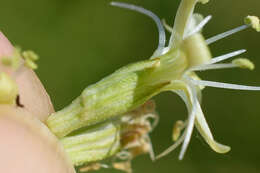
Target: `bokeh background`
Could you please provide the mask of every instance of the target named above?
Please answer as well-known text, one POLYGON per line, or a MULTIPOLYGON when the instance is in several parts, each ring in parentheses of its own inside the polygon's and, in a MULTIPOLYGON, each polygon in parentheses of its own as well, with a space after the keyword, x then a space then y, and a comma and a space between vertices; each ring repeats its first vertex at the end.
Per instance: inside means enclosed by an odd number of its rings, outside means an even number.
MULTIPOLYGON (((19 45, 23 48, 35 50, 41 57, 37 73, 48 91, 57 110, 70 103, 87 86, 96 82, 120 67, 129 63, 148 58, 153 52, 157 45, 158 37, 156 27, 152 20, 140 14, 130 11, 109 6, 109 0, 3 0, 0 7, 0 28, 14 45, 19 45)), ((230 145, 233 149, 227 154, 223 155, 213 152, 195 130, 184 161, 177 160, 179 149, 158 161, 152 162, 147 155, 138 157, 133 163, 134 172, 166 173, 170 172, 185 173, 189 172, 196 173, 242 173, 246 172, 255 173, 260 172, 260 92, 235 91, 211 88, 206 88, 203 93, 203 109, 209 124, 217 141, 230 145)), ((260 57, 259 53, 260 47, 260 35, 250 29, 210 45, 213 55, 217 56, 238 49, 245 48, 249 51, 243 56, 249 58, 255 62, 257 69, 253 72, 239 69, 204 72, 200 74, 204 79, 210 80, 252 85, 260 85, 260 57)), ((212 14, 214 19, 204 29, 205 37, 209 37, 235 27, 241 25, 245 16, 249 14, 260 15, 260 1, 254 0, 212 0, 206 5, 198 5, 196 10, 205 15, 212 14)), ((155 152, 158 154, 171 144, 171 133, 173 123, 177 120, 186 118, 187 114, 184 104, 179 97, 171 93, 164 93, 155 97, 158 112, 161 118, 159 126, 152 135, 155 152)), ((165 18, 169 24, 173 25, 173 20, 180 0, 129 0, 123 1, 140 5, 155 12, 161 18, 165 18)), ((119 172, 109 169, 98 172, 119 172)))

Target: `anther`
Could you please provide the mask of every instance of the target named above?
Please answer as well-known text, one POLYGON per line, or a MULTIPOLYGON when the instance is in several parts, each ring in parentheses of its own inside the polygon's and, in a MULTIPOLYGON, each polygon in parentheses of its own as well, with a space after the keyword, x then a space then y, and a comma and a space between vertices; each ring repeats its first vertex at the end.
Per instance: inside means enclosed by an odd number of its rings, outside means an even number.
POLYGON ((258 32, 260 32, 260 21, 258 17, 254 16, 247 16, 245 19, 245 24, 249 25, 250 26, 258 32))
POLYGON ((233 60, 232 63, 233 64, 239 67, 239 68, 243 68, 251 70, 254 70, 255 66, 253 62, 252 63, 249 59, 243 58, 240 58, 233 60))
POLYGON ((183 129, 185 125, 183 121, 179 120, 177 121, 176 121, 173 127, 172 139, 173 141, 177 141, 179 139, 181 132, 183 129))

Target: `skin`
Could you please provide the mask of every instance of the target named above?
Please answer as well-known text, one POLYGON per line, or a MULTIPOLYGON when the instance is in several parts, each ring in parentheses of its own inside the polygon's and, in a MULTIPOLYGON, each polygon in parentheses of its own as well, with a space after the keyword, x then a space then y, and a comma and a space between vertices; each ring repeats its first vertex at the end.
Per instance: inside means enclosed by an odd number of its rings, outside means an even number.
MULTIPOLYGON (((20 108, 12 105, 0 105, 0 172, 17 173, 17 172, 22 173, 75 173, 73 166, 68 159, 57 139, 49 130, 44 123, 44 122, 54 110, 50 99, 39 79, 33 71, 24 67, 18 73, 14 73, 11 69, 0 65, 0 71, 3 71, 11 75, 17 83, 19 89, 20 101, 24 106, 24 108, 20 108)), ((12 55, 14 48, 5 36, 0 32, 0 57, 12 55)))

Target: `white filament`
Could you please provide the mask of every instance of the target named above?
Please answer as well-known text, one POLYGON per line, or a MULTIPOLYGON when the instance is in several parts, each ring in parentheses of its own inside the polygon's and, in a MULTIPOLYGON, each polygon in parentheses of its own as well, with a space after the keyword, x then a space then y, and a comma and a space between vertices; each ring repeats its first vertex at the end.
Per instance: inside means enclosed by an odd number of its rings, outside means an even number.
POLYGON ((199 23, 191 32, 186 35, 188 36, 185 36, 186 38, 195 34, 201 31, 206 24, 212 19, 212 18, 211 14, 210 16, 208 16, 199 23))
POLYGON ((210 64, 197 66, 193 67, 188 70, 189 72, 192 71, 202 71, 211 70, 220 69, 235 68, 240 66, 230 63, 226 63, 228 64, 210 64))
POLYGON ((210 38, 206 40, 206 42, 208 45, 217 41, 224 38, 229 36, 238 32, 246 29, 250 27, 247 25, 243 25, 241 26, 236 28, 223 33, 217 35, 210 38))
POLYGON ((153 20, 156 24, 158 29, 159 35, 159 40, 158 47, 156 51, 157 52, 162 52, 165 46, 166 41, 166 37, 164 28, 159 17, 152 12, 141 7, 134 5, 126 3, 118 2, 111 2, 110 4, 113 6, 119 7, 135 11, 139 12, 148 16, 153 19, 153 20))
POLYGON ((207 63, 205 64, 213 64, 218 62, 223 61, 225 60, 241 54, 247 51, 244 49, 236 51, 217 57, 216 57, 212 59, 207 63))
POLYGON ((243 90, 256 91, 260 91, 260 87, 253 86, 249 86, 233 84, 217 82, 201 80, 196 80, 189 78, 189 79, 193 84, 198 85, 206 86, 210 87, 221 88, 237 90, 243 90))

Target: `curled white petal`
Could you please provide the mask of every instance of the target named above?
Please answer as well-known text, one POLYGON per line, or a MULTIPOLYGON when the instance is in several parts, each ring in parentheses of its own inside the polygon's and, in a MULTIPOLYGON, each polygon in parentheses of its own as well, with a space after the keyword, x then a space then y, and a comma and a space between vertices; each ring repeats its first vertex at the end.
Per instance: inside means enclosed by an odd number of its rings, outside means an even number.
POLYGON ((161 22, 160 18, 152 12, 148 10, 138 6, 126 3, 120 2, 111 2, 110 4, 113 6, 115 6, 131 10, 139 12, 148 16, 153 19, 153 20, 156 24, 158 29, 159 35, 159 40, 158 47, 155 52, 157 54, 161 54, 159 53, 163 52, 164 46, 165 48, 166 38, 165 31, 162 23, 161 22))

